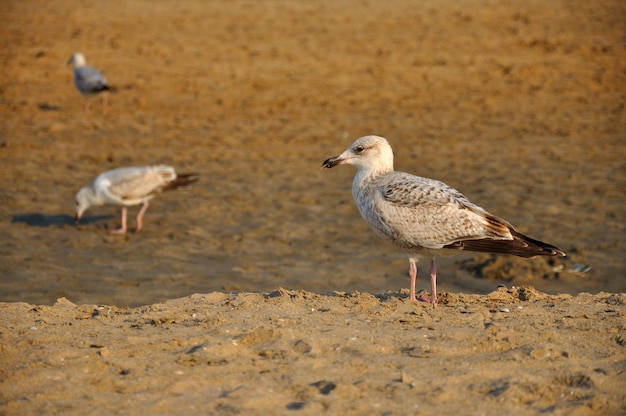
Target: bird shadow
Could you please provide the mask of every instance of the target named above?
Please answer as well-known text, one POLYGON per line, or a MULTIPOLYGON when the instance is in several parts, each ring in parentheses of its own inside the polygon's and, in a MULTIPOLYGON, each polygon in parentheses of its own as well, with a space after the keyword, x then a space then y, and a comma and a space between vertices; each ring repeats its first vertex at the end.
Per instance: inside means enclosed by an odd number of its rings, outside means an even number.
POLYGON ((37 104, 38 108, 43 111, 61 111, 62 109, 63 108, 57 105, 51 104, 50 104, 47 102, 41 102, 37 104))
MULTIPOLYGON (((26 214, 13 215, 12 219, 12 223, 22 223, 36 227, 42 227, 66 225, 75 225, 76 223, 73 216, 64 214, 56 215, 47 215, 39 213, 28 213, 26 214)), ((81 218, 81 223, 91 223, 112 218, 112 215, 98 215, 100 216, 85 217, 81 218)))

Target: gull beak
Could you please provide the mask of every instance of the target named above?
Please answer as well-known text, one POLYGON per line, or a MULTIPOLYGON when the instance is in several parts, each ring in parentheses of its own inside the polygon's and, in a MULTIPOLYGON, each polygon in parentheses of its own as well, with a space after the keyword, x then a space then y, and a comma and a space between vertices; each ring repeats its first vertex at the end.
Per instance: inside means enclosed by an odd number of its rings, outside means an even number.
POLYGON ((75 214, 74 219, 75 219, 75 223, 78 223, 81 217, 81 213, 77 211, 75 214))
POLYGON ((342 159, 340 154, 337 156, 331 157, 325 160, 322 165, 321 168, 322 169, 328 168, 332 168, 345 162, 345 159, 342 159))

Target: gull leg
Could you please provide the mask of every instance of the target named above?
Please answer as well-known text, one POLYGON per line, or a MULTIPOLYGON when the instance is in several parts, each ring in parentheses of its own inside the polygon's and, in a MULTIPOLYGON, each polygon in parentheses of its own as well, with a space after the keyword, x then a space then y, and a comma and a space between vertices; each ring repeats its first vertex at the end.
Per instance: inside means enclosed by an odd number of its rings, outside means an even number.
MULTIPOLYGON (((416 302, 430 302, 431 300, 420 295, 419 299, 415 297, 415 283, 417 280, 417 265, 415 259, 409 257, 409 275, 411 278, 411 286, 409 296, 409 300, 416 302)), ((432 262, 431 265, 432 267, 432 262)))
POLYGON ((102 94, 102 113, 105 114, 107 113, 109 109, 108 104, 108 95, 106 91, 103 91, 102 94))
POLYGON ((431 299, 430 303, 434 306, 438 303, 436 285, 436 274, 437 272, 434 258, 432 258, 430 264, 430 270, 431 292, 431 299))
POLYGON ((117 229, 111 231, 111 234, 122 235, 126 234, 127 228, 127 209, 126 207, 122 207, 121 216, 121 221, 122 223, 121 228, 117 229))
POLYGON ((135 232, 139 232, 142 228, 143 224, 142 218, 147 209, 149 205, 149 201, 146 201, 142 206, 137 216, 136 221, 136 225, 135 232))
POLYGON ((409 270, 410 280, 410 301, 430 302, 430 299, 426 298, 421 295, 416 298, 416 282, 417 274, 418 270, 416 264, 416 260, 410 257, 410 266, 409 270))
POLYGON ((409 270, 410 282, 410 301, 416 301, 415 291, 417 272, 417 268, 416 263, 414 259, 410 258, 410 266, 409 270))

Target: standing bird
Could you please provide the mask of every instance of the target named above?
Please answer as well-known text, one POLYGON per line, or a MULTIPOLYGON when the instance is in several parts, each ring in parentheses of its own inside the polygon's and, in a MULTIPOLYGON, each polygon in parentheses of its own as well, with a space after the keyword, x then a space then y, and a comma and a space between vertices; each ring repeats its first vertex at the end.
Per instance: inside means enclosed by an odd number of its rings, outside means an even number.
POLYGON ((529 258, 541 255, 565 257, 565 253, 556 247, 528 237, 516 231, 510 223, 489 213, 471 202, 460 192, 440 181, 395 171, 393 165, 393 151, 387 140, 378 136, 365 136, 358 139, 340 155, 329 158, 323 162, 322 169, 344 164, 354 165, 357 170, 352 186, 353 197, 363 218, 378 234, 390 240, 409 254, 410 300, 430 301, 433 306, 437 303, 435 257, 444 253, 461 250, 508 254, 529 258), (421 297, 416 300, 415 287, 417 272, 416 262, 421 255, 431 257, 430 268, 431 300, 421 297))
POLYGON ((74 69, 74 82, 76 87, 85 99, 85 111, 87 111, 89 103, 88 99, 90 95, 94 95, 100 93, 102 94, 102 110, 104 115, 108 111, 107 98, 107 92, 110 88, 106 80, 100 72, 95 69, 86 66, 86 61, 84 56, 82 53, 76 52, 70 58, 67 64, 72 64, 74 69))
POLYGON ((135 232, 139 232, 143 226, 142 218, 149 205, 149 201, 162 191, 170 190, 185 187, 198 180, 198 176, 194 174, 183 174, 177 175, 173 167, 165 165, 120 168, 104 172, 97 176, 91 184, 80 189, 75 198, 75 220, 78 222, 86 210, 91 207, 105 204, 122 206, 121 228, 111 231, 112 234, 124 235, 127 230, 127 207, 136 205, 143 204, 137 216, 135 232))

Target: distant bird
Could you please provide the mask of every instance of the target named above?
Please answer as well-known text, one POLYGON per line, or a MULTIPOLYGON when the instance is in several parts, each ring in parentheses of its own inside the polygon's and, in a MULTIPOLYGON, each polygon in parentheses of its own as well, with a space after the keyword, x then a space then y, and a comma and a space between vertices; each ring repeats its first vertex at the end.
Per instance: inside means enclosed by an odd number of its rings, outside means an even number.
POLYGON ((88 99, 90 95, 101 94, 102 96, 102 110, 104 115, 108 111, 107 96, 107 92, 110 88, 106 80, 100 72, 95 69, 86 66, 86 61, 84 56, 82 53, 76 52, 70 58, 67 64, 72 64, 74 69, 74 82, 76 87, 85 99, 85 111, 88 110, 89 103, 88 99))
POLYGON ((510 223, 489 213, 471 202, 457 190, 440 181, 416 176, 406 173, 394 171, 392 149, 387 140, 378 136, 365 136, 358 139, 340 155, 329 158, 323 162, 322 168, 330 168, 343 164, 353 164, 357 169, 352 188, 353 197, 362 216, 375 232, 389 240, 409 254, 410 300, 430 301, 434 306, 437 302, 435 256, 460 250, 509 254, 529 258, 541 255, 565 257, 565 253, 556 247, 528 237, 516 231, 510 223), (430 266, 431 300, 421 297, 416 300, 415 289, 417 270, 416 262, 420 256, 431 257, 430 266))
POLYGON ((185 187, 198 180, 198 176, 194 173, 177 175, 173 167, 165 165, 120 168, 104 172, 97 176, 91 184, 80 189, 75 198, 75 220, 78 222, 86 210, 91 207, 105 204, 122 206, 121 221, 121 228, 111 231, 112 234, 125 234, 127 230, 127 207, 136 205, 143 204, 137 216, 135 232, 139 232, 143 226, 142 218, 149 205, 149 201, 162 191, 170 190, 185 187))

